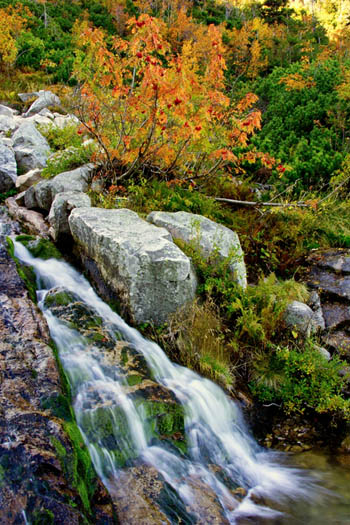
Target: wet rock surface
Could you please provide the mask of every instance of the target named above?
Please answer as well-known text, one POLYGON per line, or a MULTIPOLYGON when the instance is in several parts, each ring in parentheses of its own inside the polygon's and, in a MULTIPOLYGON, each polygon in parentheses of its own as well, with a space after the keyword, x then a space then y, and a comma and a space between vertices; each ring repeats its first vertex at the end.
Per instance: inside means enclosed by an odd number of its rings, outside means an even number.
POLYGON ((76 452, 64 427, 68 423, 69 415, 65 419, 55 416, 47 401, 55 399, 64 400, 60 377, 52 349, 49 345, 49 335, 46 323, 34 304, 30 300, 23 282, 17 272, 15 263, 9 256, 6 249, 4 234, 10 234, 13 229, 1 213, 0 259, 0 422, 0 524, 6 525, 28 523, 80 524, 85 517, 87 523, 114 523, 111 502, 105 490, 94 476, 91 480, 95 501, 90 511, 84 507, 73 477, 65 468, 58 450, 63 451, 66 458, 73 463, 76 452))
POLYGON ((321 299, 323 315, 325 322, 325 328, 324 343, 328 346, 330 350, 338 353, 350 360, 350 250, 340 249, 330 249, 332 250, 318 251, 311 255, 308 259, 308 263, 310 266, 308 276, 308 285, 319 293, 321 299))

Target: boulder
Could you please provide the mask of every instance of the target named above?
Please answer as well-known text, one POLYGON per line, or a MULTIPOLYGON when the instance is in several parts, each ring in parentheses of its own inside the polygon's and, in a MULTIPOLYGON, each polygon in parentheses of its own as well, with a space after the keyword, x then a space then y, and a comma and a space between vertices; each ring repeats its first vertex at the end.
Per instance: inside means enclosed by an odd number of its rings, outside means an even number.
POLYGON ((26 174, 17 177, 16 182, 16 188, 18 188, 20 192, 21 191, 27 190, 29 187, 38 182, 42 180, 41 175, 41 170, 36 168, 36 169, 28 171, 26 174))
POLYGON ((154 211, 148 215, 147 220, 152 223, 165 228, 170 232, 173 238, 178 238, 187 243, 191 243, 198 248, 206 258, 211 257, 218 258, 220 261, 230 259, 229 267, 235 281, 244 288, 247 286, 246 268, 244 261, 244 257, 237 233, 222 225, 216 223, 202 216, 186 212, 180 212, 170 213, 158 211, 154 211))
POLYGON ((17 166, 15 156, 13 150, 6 146, 0 142, 0 192, 6 192, 15 186, 17 175, 17 166))
POLYGON ((41 168, 45 167, 50 152, 50 148, 47 141, 39 132, 33 123, 25 122, 16 131, 13 136, 13 146, 15 153, 16 159, 20 169, 27 171, 37 168, 41 168))
POLYGON ((0 113, 0 132, 7 133, 12 133, 18 126, 18 125, 12 115, 11 116, 1 115, 0 113))
POLYGON ((73 115, 61 115, 56 113, 54 114, 54 118, 53 125, 54 125, 62 129, 63 128, 68 125, 76 125, 80 124, 80 122, 78 118, 73 115))
POLYGON ((171 236, 166 229, 156 227, 143 220, 133 211, 126 209, 111 210, 96 208, 77 208, 72 211, 68 221, 74 239, 81 249, 82 259, 93 260, 106 283, 117 293, 124 310, 135 323, 152 322, 159 325, 164 322, 180 307, 195 297, 197 282, 190 260, 172 241, 171 236))
POLYGON ((35 187, 35 197, 39 208, 49 211, 54 197, 59 193, 72 192, 86 192, 90 183, 95 166, 90 163, 71 171, 61 173, 52 179, 39 182, 35 187))
POLYGON ((45 221, 43 215, 35 211, 19 206, 15 198, 11 197, 6 199, 5 203, 8 207, 9 213, 15 220, 24 225, 26 229, 29 233, 34 235, 38 235, 44 238, 49 238, 49 229, 45 221))
POLYGON ((34 185, 25 191, 24 200, 24 204, 27 209, 30 209, 39 208, 38 201, 37 203, 36 196, 35 192, 36 190, 34 185))
POLYGON ((9 117, 13 117, 14 113, 12 109, 6 106, 0 104, 0 115, 3 116, 9 117))
POLYGON ((63 193, 58 193, 53 200, 48 218, 50 225, 50 234, 54 241, 55 241, 62 235, 70 234, 70 231, 68 222, 68 218, 71 212, 75 208, 79 208, 83 207, 86 208, 91 206, 90 198, 85 193, 79 192, 67 192, 63 193))
POLYGON ((37 99, 32 104, 24 116, 30 116, 39 113, 41 110, 50 106, 56 106, 60 105, 60 98, 50 91, 39 91, 39 95, 37 99))
POLYGON ((323 326, 318 323, 317 318, 312 310, 309 306, 304 303, 297 301, 292 301, 287 307, 284 316, 284 320, 287 327, 295 331, 304 337, 309 337, 311 334, 323 329, 324 325, 323 326))

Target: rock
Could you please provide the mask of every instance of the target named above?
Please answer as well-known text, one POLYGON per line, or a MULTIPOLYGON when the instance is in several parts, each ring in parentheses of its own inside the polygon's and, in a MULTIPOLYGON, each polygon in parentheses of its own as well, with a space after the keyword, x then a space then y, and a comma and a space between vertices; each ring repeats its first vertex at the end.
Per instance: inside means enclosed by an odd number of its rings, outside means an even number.
POLYGON ((13 146, 13 140, 11 138, 7 137, 0 137, 0 144, 2 144, 8 147, 12 148, 13 146))
POLYGON ((16 180, 16 188, 18 188, 20 192, 21 191, 27 190, 29 187, 43 179, 42 178, 41 175, 41 170, 37 168, 36 169, 28 171, 26 174, 18 176, 16 180))
POLYGON ((53 120, 55 118, 53 113, 49 110, 46 108, 44 108, 37 114, 43 117, 50 118, 48 119, 53 120))
POLYGON ((332 302, 328 302, 324 303, 323 308, 324 317, 327 329, 332 331, 344 328, 346 327, 350 327, 350 303, 344 303, 336 301, 332 302))
POLYGON ((246 269, 243 254, 238 236, 235 232, 202 216, 185 212, 168 213, 166 212, 154 211, 148 215, 147 220, 152 223, 165 228, 170 232, 173 238, 178 238, 187 243, 195 243, 205 257, 216 257, 220 260, 231 259, 229 267, 237 283, 244 288, 247 286, 246 269))
POLYGON ((37 168, 41 168, 45 167, 50 152, 50 148, 46 140, 39 132, 33 123, 23 123, 13 135, 13 146, 17 162, 20 169, 27 171, 37 168))
POLYGON ((12 109, 6 106, 0 104, 0 116, 10 117, 12 118, 14 114, 14 113, 12 109))
POLYGON ((318 323, 311 308, 307 305, 301 302, 297 301, 292 301, 287 307, 284 316, 284 320, 287 327, 295 331, 304 337, 309 337, 313 333, 322 328, 318 323))
POLYGON ((17 166, 14 151, 0 142, 0 192, 6 192, 15 186, 17 175, 17 166))
POLYGON ((21 192, 14 196, 14 198, 18 206, 25 206, 25 191, 21 192))
MULTIPOLYGON (((88 523, 91 515, 96 516, 94 523, 110 525, 115 522, 112 517, 113 509, 112 502, 88 463, 84 464, 78 459, 80 451, 90 458, 71 414, 68 400, 61 387, 60 376, 53 352, 49 345, 50 337, 47 325, 39 311, 28 297, 28 293, 16 269, 16 264, 8 255, 4 242, 4 237, 0 236, 0 412, 0 524, 9 525, 28 523, 56 523, 62 525, 77 525, 82 522, 88 523), (81 487, 87 495, 87 486, 91 490, 91 509, 85 509, 80 495, 81 487), (77 442, 74 446, 65 430, 67 424, 77 436, 77 442), (93 477, 78 475, 76 471, 88 468, 93 477), (65 469, 65 462, 70 467, 65 469)), ((29 267, 20 267, 21 276, 30 275, 29 267)))
POLYGON ((56 176, 52 179, 39 182, 35 187, 35 197, 39 208, 49 211, 54 197, 59 193, 72 192, 83 192, 87 191, 90 182, 95 168, 94 164, 87 164, 74 170, 62 173, 56 176))
POLYGON ((337 331, 329 334, 325 337, 324 342, 327 346, 331 348, 335 351, 340 354, 341 357, 345 357, 350 361, 350 332, 343 330, 337 330, 337 331))
POLYGON ((325 328, 325 322, 324 315, 319 294, 315 291, 312 291, 309 297, 308 304, 313 311, 314 313, 314 320, 318 327, 319 326, 320 330, 324 330, 325 328))
POLYGON ((11 216, 12 217, 19 222, 24 225, 27 230, 32 234, 41 236, 45 238, 49 238, 49 230, 47 225, 42 215, 35 211, 19 206, 14 198, 10 196, 5 202, 11 216))
POLYGON ((322 355, 328 362, 331 358, 331 355, 329 351, 326 349, 317 345, 315 345, 315 347, 321 356, 322 355))
POLYGON ((31 99, 39 97, 40 91, 38 92, 22 93, 18 93, 18 96, 22 102, 26 102, 31 99))
POLYGON ((25 191, 24 202, 25 207, 28 209, 32 209, 39 208, 38 201, 37 203, 35 192, 35 187, 34 185, 29 188, 29 189, 25 191))
POLYGON ((12 133, 18 126, 15 120, 12 115, 10 117, 5 115, 0 115, 0 132, 7 133, 12 133))
POLYGON ((195 297, 197 281, 189 260, 173 242, 170 235, 165 229, 156 227, 139 218, 137 214, 127 209, 109 210, 97 208, 78 208, 73 210, 69 218, 69 225, 74 239, 80 247, 83 259, 87 257, 95 262, 104 280, 118 295, 124 310, 135 323, 147 322, 163 323, 180 307, 195 297))
POLYGON ((76 125, 80 124, 80 122, 78 118, 73 115, 65 115, 55 114, 53 124, 61 129, 68 125, 76 125))
POLYGON ((56 106, 60 105, 60 99, 55 94, 50 91, 39 91, 39 95, 37 99, 32 104, 24 116, 28 117, 29 116, 39 113, 41 110, 50 106, 56 106))
POLYGON ((49 229, 51 237, 56 241, 60 235, 70 235, 70 231, 68 222, 68 218, 71 212, 74 208, 85 207, 90 207, 91 203, 90 198, 85 193, 79 192, 66 192, 64 193, 58 193, 53 200, 48 218, 51 228, 49 229))

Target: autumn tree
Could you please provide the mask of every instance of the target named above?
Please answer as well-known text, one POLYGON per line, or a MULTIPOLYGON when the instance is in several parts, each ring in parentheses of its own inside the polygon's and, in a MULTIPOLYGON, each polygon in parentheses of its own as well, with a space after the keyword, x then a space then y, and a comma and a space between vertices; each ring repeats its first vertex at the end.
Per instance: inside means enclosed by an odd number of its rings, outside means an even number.
POLYGON ((26 28, 28 19, 31 15, 28 9, 18 4, 15 6, 10 6, 0 9, 0 67, 7 67, 11 65, 15 62, 17 55, 17 44, 16 42, 22 31, 26 28))
POLYGON ((103 31, 85 26, 78 39, 80 50, 77 54, 75 66, 75 75, 81 86, 78 110, 84 127, 99 142, 101 151, 99 158, 104 161, 112 183, 136 173, 155 174, 166 179, 174 177, 185 180, 211 174, 228 162, 235 163, 240 162, 232 150, 237 144, 246 145, 249 137, 260 125, 260 113, 251 109, 257 98, 250 94, 236 106, 232 106, 225 92, 224 74, 226 66, 224 58, 225 51, 219 29, 212 25, 206 27, 208 42, 206 63, 199 64, 194 48, 196 44, 191 40, 185 40, 179 53, 174 53, 166 37, 168 30, 165 22, 143 13, 138 19, 132 17, 128 22, 129 38, 125 40, 118 37, 107 39, 103 31))

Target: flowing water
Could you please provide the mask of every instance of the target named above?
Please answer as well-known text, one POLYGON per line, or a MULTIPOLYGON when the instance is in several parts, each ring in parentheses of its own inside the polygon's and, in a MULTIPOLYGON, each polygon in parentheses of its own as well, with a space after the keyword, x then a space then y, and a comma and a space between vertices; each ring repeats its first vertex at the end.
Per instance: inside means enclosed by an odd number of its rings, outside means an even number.
POLYGON ((255 441, 245 425, 239 406, 225 394, 219 386, 189 370, 171 362, 159 346, 145 339, 134 329, 130 327, 98 297, 86 279, 67 263, 52 259, 46 261, 34 258, 21 244, 15 242, 15 254, 21 261, 32 266, 37 276, 39 306, 47 319, 52 337, 58 348, 61 361, 71 383, 76 417, 97 472, 112 496, 117 494, 124 469, 120 467, 115 455, 99 434, 99 413, 96 406, 110 407, 113 423, 113 434, 123 456, 133 458, 134 464, 146 465, 154 469, 171 489, 177 502, 181 502, 192 518, 183 519, 182 523, 210 523, 201 516, 200 504, 196 503, 200 492, 215 494, 217 504, 221 509, 223 520, 214 523, 317 523, 312 516, 308 519, 308 508, 316 509, 327 496, 319 487, 318 481, 308 471, 283 464, 283 455, 262 449, 255 441), (103 365, 99 349, 89 346, 84 335, 61 321, 43 303, 48 290, 61 285, 75 294, 101 317, 111 333, 117 333, 135 349, 144 356, 154 381, 171 391, 184 409, 186 438, 188 445, 186 454, 152 439, 144 413, 128 393, 117 367, 103 365), (120 428, 114 409, 116 405, 123 413, 128 429, 127 433, 120 428), (241 487, 243 496, 239 498, 233 489, 241 487))

